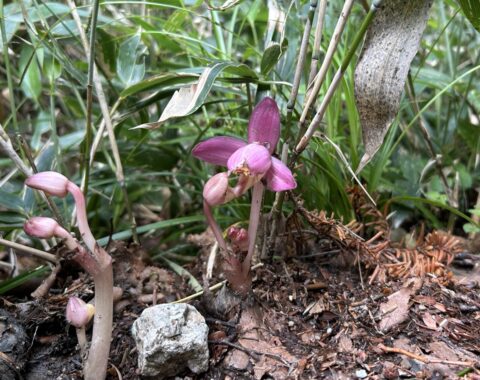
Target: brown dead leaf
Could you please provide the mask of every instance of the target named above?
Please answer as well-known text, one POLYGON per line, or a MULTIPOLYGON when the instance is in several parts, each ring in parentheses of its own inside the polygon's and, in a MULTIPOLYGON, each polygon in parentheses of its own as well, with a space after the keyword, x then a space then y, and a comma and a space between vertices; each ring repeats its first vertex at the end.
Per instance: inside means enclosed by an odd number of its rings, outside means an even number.
POLYGON ((338 346, 338 348, 339 352, 343 352, 347 353, 352 351, 353 347, 353 343, 351 339, 349 337, 344 334, 342 334, 339 339, 338 346))
POLYGON ((422 319, 426 327, 431 330, 437 331, 438 329, 437 323, 434 317, 430 313, 426 312, 425 312, 422 317, 422 319))
MULTIPOLYGON (((270 334, 263 326, 261 319, 256 310, 250 308, 243 311, 239 324, 239 333, 238 344, 250 351, 260 356, 253 366, 254 379, 262 379, 267 374, 276 379, 284 379, 288 378, 288 370, 291 365, 295 366, 300 360, 288 352, 288 351, 277 337, 270 334)), ((226 366, 245 371, 248 367, 250 362, 250 358, 245 352, 235 349, 229 352, 225 360, 226 366)))
POLYGON ((416 278, 406 282, 402 288, 388 297, 388 301, 380 305, 381 320, 379 324, 379 329, 384 332, 388 331, 402 323, 407 319, 409 310, 411 297, 417 293, 422 284, 422 279, 416 278))
POLYGON ((432 0, 405 1, 401 0, 385 0, 382 4, 367 32, 364 44, 355 72, 355 97, 361 121, 365 151, 358 169, 359 172, 371 159, 382 144, 385 136, 399 108, 401 96, 412 60, 417 52, 422 34, 427 22, 432 0))

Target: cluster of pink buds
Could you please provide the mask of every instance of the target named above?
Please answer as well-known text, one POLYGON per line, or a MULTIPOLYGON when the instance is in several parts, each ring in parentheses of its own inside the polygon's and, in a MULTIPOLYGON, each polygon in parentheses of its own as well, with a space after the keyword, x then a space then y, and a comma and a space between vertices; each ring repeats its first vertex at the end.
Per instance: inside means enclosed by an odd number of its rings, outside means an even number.
POLYGON ((196 145, 192 152, 194 156, 209 163, 226 167, 229 171, 219 173, 210 178, 205 185, 203 190, 204 204, 204 213, 220 247, 223 251, 228 252, 227 246, 222 233, 214 219, 211 210, 212 206, 224 204, 246 193, 248 189, 253 188, 252 203, 248 233, 246 239, 242 237, 242 249, 247 247, 248 252, 240 269, 246 282, 254 249, 260 214, 264 185, 268 189, 276 192, 290 190, 296 188, 296 182, 289 168, 278 159, 272 156, 279 140, 280 132, 280 114, 276 102, 267 96, 254 109, 250 118, 248 128, 248 142, 236 138, 225 136, 219 136, 211 138, 196 145), (230 178, 234 181, 234 186, 230 186, 230 178))
POLYGON ((85 248, 66 230, 53 219, 45 217, 33 217, 26 221, 24 228, 25 232, 31 236, 46 239, 54 237, 62 239, 66 245, 74 254, 73 259, 79 263, 93 278, 95 286, 95 305, 97 305, 95 312, 92 306, 75 297, 70 298, 67 306, 66 315, 68 322, 77 328, 77 335, 82 352, 86 346, 85 327, 94 314, 92 339, 89 352, 85 362, 84 377, 88 380, 101 380, 105 378, 109 355, 113 317, 113 284, 112 261, 107 252, 98 246, 88 224, 85 198, 80 188, 60 173, 48 171, 38 173, 29 177, 25 183, 29 187, 40 190, 51 196, 64 197, 69 193, 74 197, 78 226, 85 248))

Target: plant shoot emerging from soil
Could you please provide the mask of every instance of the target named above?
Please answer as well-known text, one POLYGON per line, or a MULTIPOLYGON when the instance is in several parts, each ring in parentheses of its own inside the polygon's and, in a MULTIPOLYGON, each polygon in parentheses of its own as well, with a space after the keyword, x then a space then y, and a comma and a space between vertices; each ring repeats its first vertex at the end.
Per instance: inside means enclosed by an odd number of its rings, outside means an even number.
MULTIPOLYGON (((90 252, 86 251, 72 236, 53 219, 40 217, 31 218, 24 226, 25 231, 32 236, 43 238, 58 237, 65 240, 67 247, 72 250, 76 251, 74 258, 94 279, 95 289, 95 301, 96 309, 95 313, 91 346, 85 362, 84 375, 86 380, 100 380, 105 378, 109 355, 113 317, 113 278, 111 258, 104 249, 98 246, 88 224, 85 198, 79 187, 61 174, 56 172, 41 172, 30 177, 24 182, 28 186, 42 191, 51 196, 65 197, 69 192, 73 195, 76 207, 78 225, 82 238, 90 252)), ((82 332, 76 331, 82 351, 85 346, 82 332)))
POLYGON ((280 136, 280 114, 276 103, 272 98, 266 97, 255 107, 250 118, 248 129, 248 142, 231 137, 219 136, 211 138, 196 145, 192 152, 194 156, 209 163, 226 167, 229 171, 216 174, 206 183, 203 191, 205 215, 220 247, 227 255, 225 273, 231 284, 233 289, 242 292, 247 292, 250 286, 243 286, 249 283, 248 279, 251 261, 254 249, 260 214, 264 187, 275 192, 290 190, 296 188, 296 182, 289 168, 281 161, 272 156, 274 152, 280 136), (251 212, 248 232, 233 231, 229 236, 233 243, 247 249, 247 255, 241 264, 237 259, 228 255, 228 249, 222 233, 213 217, 211 210, 212 206, 224 204, 244 194, 249 188, 253 188, 251 212), (235 182, 235 186, 230 186, 229 180, 232 176, 235 182))

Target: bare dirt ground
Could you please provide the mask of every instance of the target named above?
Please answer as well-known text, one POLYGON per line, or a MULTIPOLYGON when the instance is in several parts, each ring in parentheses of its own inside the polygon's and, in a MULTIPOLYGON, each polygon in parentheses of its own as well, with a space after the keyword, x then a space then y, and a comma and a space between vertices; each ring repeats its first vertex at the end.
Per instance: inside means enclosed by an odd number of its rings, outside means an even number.
MULTIPOLYGON (((176 379, 394 379, 406 378, 445 379, 480 379, 480 279, 479 256, 458 239, 443 233, 420 234, 414 246, 408 247, 385 238, 383 221, 369 225, 371 240, 360 239, 359 235, 366 235, 366 223, 344 226, 320 213, 312 213, 299 209, 310 225, 308 232, 283 234, 277 247, 294 247, 295 256, 259 266, 252 273, 252 291, 246 299, 240 299, 226 289, 207 295, 207 304, 201 297, 191 301, 204 315, 210 327, 210 369, 203 375, 183 374, 176 379), (230 297, 234 302, 220 312, 211 308, 209 296, 221 303, 230 297)), ((93 297, 92 281, 69 262, 64 262, 48 294, 34 301, 25 290, 0 298, 0 379, 81 379, 81 360, 76 345, 76 332, 65 323, 64 312, 69 295, 76 295, 88 301, 93 297)), ((192 294, 187 279, 150 264, 139 247, 115 243, 108 248, 114 259, 115 284, 122 289, 115 303, 114 329, 109 372, 109 379, 139 379, 136 367, 137 355, 129 329, 143 309, 155 303, 171 302, 192 294)), ((209 249, 205 249, 187 269, 200 280, 205 270, 209 249)), ((209 284, 221 282, 222 277, 214 277, 209 284)))

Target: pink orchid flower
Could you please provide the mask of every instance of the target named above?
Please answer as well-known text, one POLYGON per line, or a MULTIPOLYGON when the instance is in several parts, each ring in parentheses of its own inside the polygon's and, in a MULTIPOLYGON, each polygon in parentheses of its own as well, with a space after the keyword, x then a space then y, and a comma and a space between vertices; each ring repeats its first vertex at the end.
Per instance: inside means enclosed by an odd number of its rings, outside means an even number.
MULTIPOLYGON (((250 118, 248 128, 248 142, 232 137, 224 136, 219 136, 208 139, 196 145, 192 152, 194 156, 209 163, 227 167, 230 173, 239 175, 239 182, 235 188, 225 192, 232 193, 238 196, 244 193, 257 182, 263 180, 269 190, 278 192, 293 189, 297 186, 295 180, 289 168, 278 159, 272 156, 280 136, 280 114, 276 103, 272 98, 266 97, 255 107, 250 118)), ((216 204, 226 203, 233 198, 229 193, 222 202, 217 200, 216 204)))

